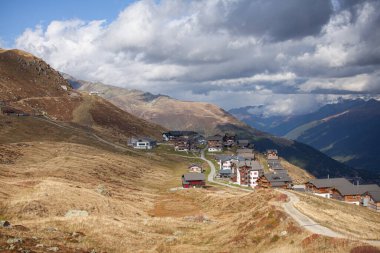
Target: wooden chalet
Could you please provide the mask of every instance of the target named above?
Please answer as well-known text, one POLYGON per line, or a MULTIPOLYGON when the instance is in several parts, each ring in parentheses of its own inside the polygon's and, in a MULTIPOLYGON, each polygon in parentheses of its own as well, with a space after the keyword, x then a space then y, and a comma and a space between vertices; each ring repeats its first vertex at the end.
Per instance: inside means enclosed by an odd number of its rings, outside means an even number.
POLYGON ((241 140, 237 140, 237 144, 239 148, 249 148, 250 146, 250 141, 245 139, 239 139, 241 140))
POLYGON ((278 151, 274 149, 269 149, 271 150, 267 150, 266 155, 267 153, 267 159, 270 160, 278 160, 279 156, 278 158, 278 151))
POLYGON ((268 173, 263 175, 258 178, 257 183, 259 187, 268 188, 282 188, 287 189, 292 187, 292 180, 287 173, 268 173))
POLYGON ((236 143, 236 136, 237 135, 233 134, 226 133, 223 138, 223 143, 225 147, 231 147, 235 145, 236 143))
POLYGON ((351 184, 344 184, 338 185, 332 189, 332 198, 343 201, 345 202, 354 204, 359 205, 363 203, 363 195, 367 192, 380 192, 380 188, 377 184, 363 185, 354 185, 350 183, 351 184))
POLYGON ((365 194, 368 194, 369 198, 368 204, 367 206, 368 208, 378 212, 380 212, 380 191, 370 191, 365 194))
POLYGON ((339 186, 343 186, 346 185, 347 187, 352 185, 347 179, 343 178, 328 178, 326 179, 315 179, 311 180, 305 184, 306 190, 307 191, 319 196, 327 198, 331 198, 333 189, 339 186))
POLYGON ((201 165, 197 164, 192 164, 188 166, 188 172, 203 173, 204 171, 201 165))
POLYGON ((223 149, 223 137, 219 135, 214 135, 216 136, 211 136, 207 138, 208 151, 211 152, 221 152, 223 149))
POLYGON ((183 188, 197 188, 204 187, 206 178, 205 179, 205 174, 201 173, 197 173, 191 172, 193 173, 187 173, 183 175, 182 176, 182 184, 183 188))

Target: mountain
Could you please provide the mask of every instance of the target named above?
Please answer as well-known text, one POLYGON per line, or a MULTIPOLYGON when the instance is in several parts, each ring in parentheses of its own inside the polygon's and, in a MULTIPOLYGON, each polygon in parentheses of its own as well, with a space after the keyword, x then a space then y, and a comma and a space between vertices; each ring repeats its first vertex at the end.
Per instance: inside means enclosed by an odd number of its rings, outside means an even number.
POLYGON ((170 129, 194 130, 207 135, 218 133, 220 128, 224 128, 230 124, 241 127, 246 127, 248 126, 231 115, 215 105, 207 103, 198 102, 180 101, 164 95, 154 95, 150 93, 136 90, 125 89, 100 83, 95 83, 79 80, 64 74, 67 79, 76 89, 89 92, 99 92, 103 98, 107 99, 120 108, 136 116, 163 126, 170 129))
POLYGON ((260 126, 259 129, 307 144, 317 149, 339 161, 357 169, 372 171, 380 174, 378 163, 379 165, 380 160, 377 155, 380 150, 377 142, 380 138, 380 102, 376 100, 367 100, 358 99, 354 100, 340 100, 338 103, 325 105, 318 110, 312 113, 290 117, 270 117, 266 118, 261 115, 248 115, 251 108, 240 108, 229 111, 242 119, 248 124, 255 126, 260 126))
POLYGON ((125 141, 132 136, 148 136, 159 138, 164 128, 156 124, 150 123, 122 110, 106 100, 100 97, 83 94, 72 89, 71 85, 63 78, 61 74, 52 68, 42 60, 28 53, 18 50, 0 50, 0 101, 4 105, 31 115, 45 115, 47 119, 78 125, 86 128, 92 131, 96 131, 111 138, 125 141))
POLYGON ((303 168, 312 174, 317 177, 338 176, 344 176, 353 177, 357 176, 357 172, 349 167, 340 163, 309 146, 299 142, 277 137, 255 129, 240 121, 227 112, 215 105, 206 103, 181 101, 162 95, 155 95, 140 91, 126 89, 98 83, 94 83, 78 80, 68 75, 64 75, 73 87, 81 91, 92 92, 97 92, 101 96, 126 111, 134 115, 164 126, 169 129, 182 130, 193 130, 198 131, 207 135, 218 133, 232 132, 238 134, 240 138, 250 139, 255 143, 256 149, 262 152, 273 148, 278 150, 281 156, 291 163, 303 168))

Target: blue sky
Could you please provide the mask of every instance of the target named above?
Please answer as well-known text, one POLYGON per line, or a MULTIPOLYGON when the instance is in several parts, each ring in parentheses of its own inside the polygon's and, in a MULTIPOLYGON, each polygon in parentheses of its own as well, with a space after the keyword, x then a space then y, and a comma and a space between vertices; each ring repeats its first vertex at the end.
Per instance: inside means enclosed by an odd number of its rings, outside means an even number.
POLYGON ((169 95, 179 99, 212 102, 226 109, 251 105, 265 105, 264 110, 272 115, 286 115, 309 112, 324 103, 334 100, 343 95, 350 97, 361 95, 380 96, 380 0, 264 0, 209 0, 201 1, 179 0, 141 0, 137 1, 117 0, 0 0, 0 37, 5 43, 0 41, 0 46, 17 48, 31 53, 41 58, 58 70, 79 79, 169 95))
POLYGON ((11 47, 14 41, 19 35, 23 33, 26 28, 33 28, 37 25, 47 26, 52 20, 58 20, 79 19, 87 21, 94 20, 101 20, 105 19, 109 22, 115 19, 119 13, 121 11, 133 1, 131 0, 1 0, 0 6, 0 37, 7 47, 11 47))

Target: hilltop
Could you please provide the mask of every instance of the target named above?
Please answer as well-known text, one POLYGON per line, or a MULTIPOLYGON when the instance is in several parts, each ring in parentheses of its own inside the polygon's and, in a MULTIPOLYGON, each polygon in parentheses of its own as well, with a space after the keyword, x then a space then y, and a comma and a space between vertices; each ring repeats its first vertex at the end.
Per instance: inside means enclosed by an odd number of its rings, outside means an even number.
POLYGON ((134 116, 120 109, 106 100, 96 96, 91 96, 73 90, 70 84, 55 70, 42 60, 25 52, 18 50, 0 50, 0 84, 1 90, 0 97, 0 101, 7 106, 31 115, 43 115, 48 119, 79 125, 93 131, 97 131, 110 137, 116 139, 126 142, 127 138, 133 136, 148 136, 159 138, 164 128, 156 124, 151 123, 134 116))

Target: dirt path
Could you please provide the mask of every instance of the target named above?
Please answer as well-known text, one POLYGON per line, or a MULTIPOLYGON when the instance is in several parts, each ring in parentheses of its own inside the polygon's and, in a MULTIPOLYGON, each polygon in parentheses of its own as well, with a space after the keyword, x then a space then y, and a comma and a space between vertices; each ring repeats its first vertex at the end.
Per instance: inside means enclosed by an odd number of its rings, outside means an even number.
MULTIPOLYGON (((282 206, 287 214, 293 218, 299 225, 303 227, 307 230, 313 233, 331 237, 339 238, 343 238, 352 240, 356 239, 334 231, 330 229, 319 224, 309 217, 305 215, 295 208, 294 204, 300 201, 298 197, 294 194, 288 191, 277 189, 277 191, 287 195, 289 197, 289 201, 282 204, 282 206)), ((379 247, 380 245, 380 241, 372 240, 365 240, 357 239, 357 240, 370 244, 374 246, 379 247)))
POLYGON ((216 175, 216 170, 214 165, 212 162, 205 158, 205 151, 207 148, 207 147, 201 151, 201 159, 207 162, 210 168, 210 172, 208 176, 208 181, 212 183, 235 189, 236 189, 247 192, 253 192, 253 190, 247 189, 245 189, 227 184, 216 181, 214 179, 216 175))

